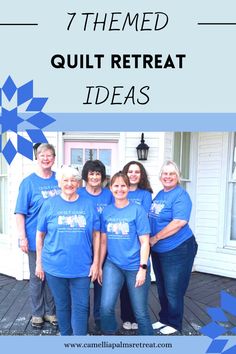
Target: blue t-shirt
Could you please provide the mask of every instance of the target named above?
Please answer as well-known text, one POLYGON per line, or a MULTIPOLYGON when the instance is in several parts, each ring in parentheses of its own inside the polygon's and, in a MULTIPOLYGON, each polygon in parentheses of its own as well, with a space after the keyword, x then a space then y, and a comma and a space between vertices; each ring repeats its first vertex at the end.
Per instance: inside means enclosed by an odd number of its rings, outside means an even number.
POLYGON ((57 180, 55 178, 55 171, 50 178, 43 178, 34 173, 25 178, 21 183, 19 188, 19 192, 16 203, 15 214, 21 214, 25 215, 25 223, 26 235, 28 240, 29 246, 29 250, 34 251, 36 250, 36 238, 37 220, 39 212, 45 200, 61 193, 57 180))
POLYGON ((44 244, 42 254, 42 262, 44 271, 54 276, 67 278, 84 277, 88 276, 93 259, 92 251, 93 235, 93 231, 100 231, 100 220, 99 215, 89 200, 81 197, 72 202, 64 200, 60 195, 45 202, 40 212, 38 219, 38 230, 46 233, 44 240, 44 244))
POLYGON ((77 190, 79 195, 87 198, 90 199, 94 206, 97 210, 100 215, 105 207, 113 202, 113 198, 112 194, 110 190, 106 188, 102 188, 101 193, 97 195, 93 195, 89 193, 86 189, 86 187, 82 187, 77 190))
POLYGON ((139 236, 145 235, 150 233, 150 227, 147 214, 142 206, 134 203, 129 203, 125 208, 117 208, 113 203, 105 208, 102 214, 102 232, 107 234, 107 259, 115 264, 122 269, 127 270, 138 270, 140 265, 140 243, 139 236))
POLYGON ((150 192, 146 190, 138 189, 134 190, 136 191, 129 191, 128 194, 128 199, 132 202, 134 202, 140 205, 142 205, 147 213, 149 212, 151 204, 152 204, 152 197, 150 192))
MULTIPOLYGON (((172 221, 175 219, 189 221, 191 212, 192 204, 191 200, 188 193, 179 185, 177 187, 169 191, 165 192, 161 190, 154 199, 149 212, 149 217, 151 229, 151 237, 155 235, 159 232, 172 221)), ((193 235, 188 223, 177 232, 171 236, 159 241, 152 247, 152 251, 160 253, 170 251, 178 246, 193 235)))

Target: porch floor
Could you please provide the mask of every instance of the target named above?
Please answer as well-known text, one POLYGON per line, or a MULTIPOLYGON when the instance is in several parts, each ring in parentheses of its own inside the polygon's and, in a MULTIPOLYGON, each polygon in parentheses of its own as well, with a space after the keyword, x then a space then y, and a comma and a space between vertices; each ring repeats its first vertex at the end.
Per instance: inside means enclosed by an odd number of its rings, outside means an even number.
MULTIPOLYGON (((212 321, 205 311, 206 307, 215 307, 220 305, 220 291, 223 290, 236 297, 236 280, 230 278, 207 274, 195 272, 191 276, 190 284, 185 297, 185 303, 183 327, 182 335, 199 335, 198 329, 212 321)), ((17 281, 16 279, 0 274, 0 335, 55 335, 59 333, 46 322, 41 330, 31 328, 30 321, 31 316, 30 305, 28 294, 28 281, 17 281)), ((156 285, 152 283, 149 296, 149 309, 152 322, 158 321, 158 314, 160 307, 157 294, 156 285)), ((93 320, 90 316, 89 327, 89 333, 93 335, 101 334, 95 331, 93 320)), ((136 335, 137 331, 128 331, 120 329, 119 335, 136 335)), ((236 326, 236 319, 230 319, 232 325, 236 326)), ((119 303, 117 306, 117 318, 119 318, 119 303)), ((92 301, 92 293, 91 295, 91 303, 92 301)))

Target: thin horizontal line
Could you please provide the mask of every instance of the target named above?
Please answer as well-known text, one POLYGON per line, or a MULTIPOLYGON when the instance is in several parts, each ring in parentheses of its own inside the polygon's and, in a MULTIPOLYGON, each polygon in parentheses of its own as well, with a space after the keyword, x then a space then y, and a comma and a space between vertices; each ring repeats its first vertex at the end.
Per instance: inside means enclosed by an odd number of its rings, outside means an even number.
POLYGON ((198 23, 198 25, 236 25, 236 22, 232 23, 228 22, 215 22, 209 23, 211 22, 208 22, 204 23, 198 23))
POLYGON ((38 23, 0 23, 0 26, 38 26, 38 23))

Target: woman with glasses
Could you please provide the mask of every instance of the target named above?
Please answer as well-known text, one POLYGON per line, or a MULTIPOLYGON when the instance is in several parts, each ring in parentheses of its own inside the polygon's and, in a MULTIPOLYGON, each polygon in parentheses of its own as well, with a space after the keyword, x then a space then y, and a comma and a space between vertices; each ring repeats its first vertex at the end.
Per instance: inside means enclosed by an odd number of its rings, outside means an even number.
POLYGON ((58 194, 60 194, 60 189, 55 178, 55 172, 52 171, 52 167, 55 161, 55 148, 50 144, 37 144, 37 149, 35 149, 35 155, 37 162, 37 168, 36 172, 31 174, 21 182, 15 210, 16 218, 16 222, 19 240, 21 250, 28 255, 30 275, 29 289, 32 312, 31 326, 35 328, 41 328, 46 320, 56 327, 57 323, 55 312, 55 307, 54 302, 46 281, 41 281, 35 276, 36 258, 36 231, 38 216, 40 210, 45 200, 58 194))
POLYGON ((63 166, 56 174, 56 178, 61 189, 61 195, 47 201, 43 206, 39 215, 38 220, 36 242, 37 252, 36 275, 42 280, 47 279, 49 285, 55 300, 59 329, 61 335, 86 335, 88 330, 89 291, 90 287, 90 280, 95 281, 98 275, 100 236, 100 221, 99 216, 91 201, 81 196, 76 192, 80 184, 81 176, 80 172, 75 168, 67 166, 63 166))
POLYGON ((151 235, 150 242, 153 268, 154 270, 161 308, 159 315, 160 320, 152 325, 154 329, 159 329, 161 334, 171 334, 182 330, 182 325, 184 306, 184 296, 188 286, 195 256, 197 252, 197 244, 192 231, 188 223, 190 218, 192 203, 188 194, 180 185, 180 173, 176 164, 172 161, 168 161, 163 164, 160 173, 160 178, 163 188, 154 199, 150 209, 149 216, 151 228, 151 235))

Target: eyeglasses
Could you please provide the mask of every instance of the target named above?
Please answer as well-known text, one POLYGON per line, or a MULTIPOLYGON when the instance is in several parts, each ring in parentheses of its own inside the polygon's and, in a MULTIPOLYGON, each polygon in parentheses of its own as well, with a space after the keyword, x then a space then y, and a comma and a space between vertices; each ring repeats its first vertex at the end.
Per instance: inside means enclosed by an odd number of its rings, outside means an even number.
POLYGON ((51 154, 43 155, 45 154, 40 154, 36 157, 42 159, 53 159, 54 157, 55 156, 51 154))
POLYGON ((170 176, 172 176, 170 177, 175 176, 176 176, 176 172, 162 172, 161 175, 163 176, 167 176, 165 177, 170 176))

